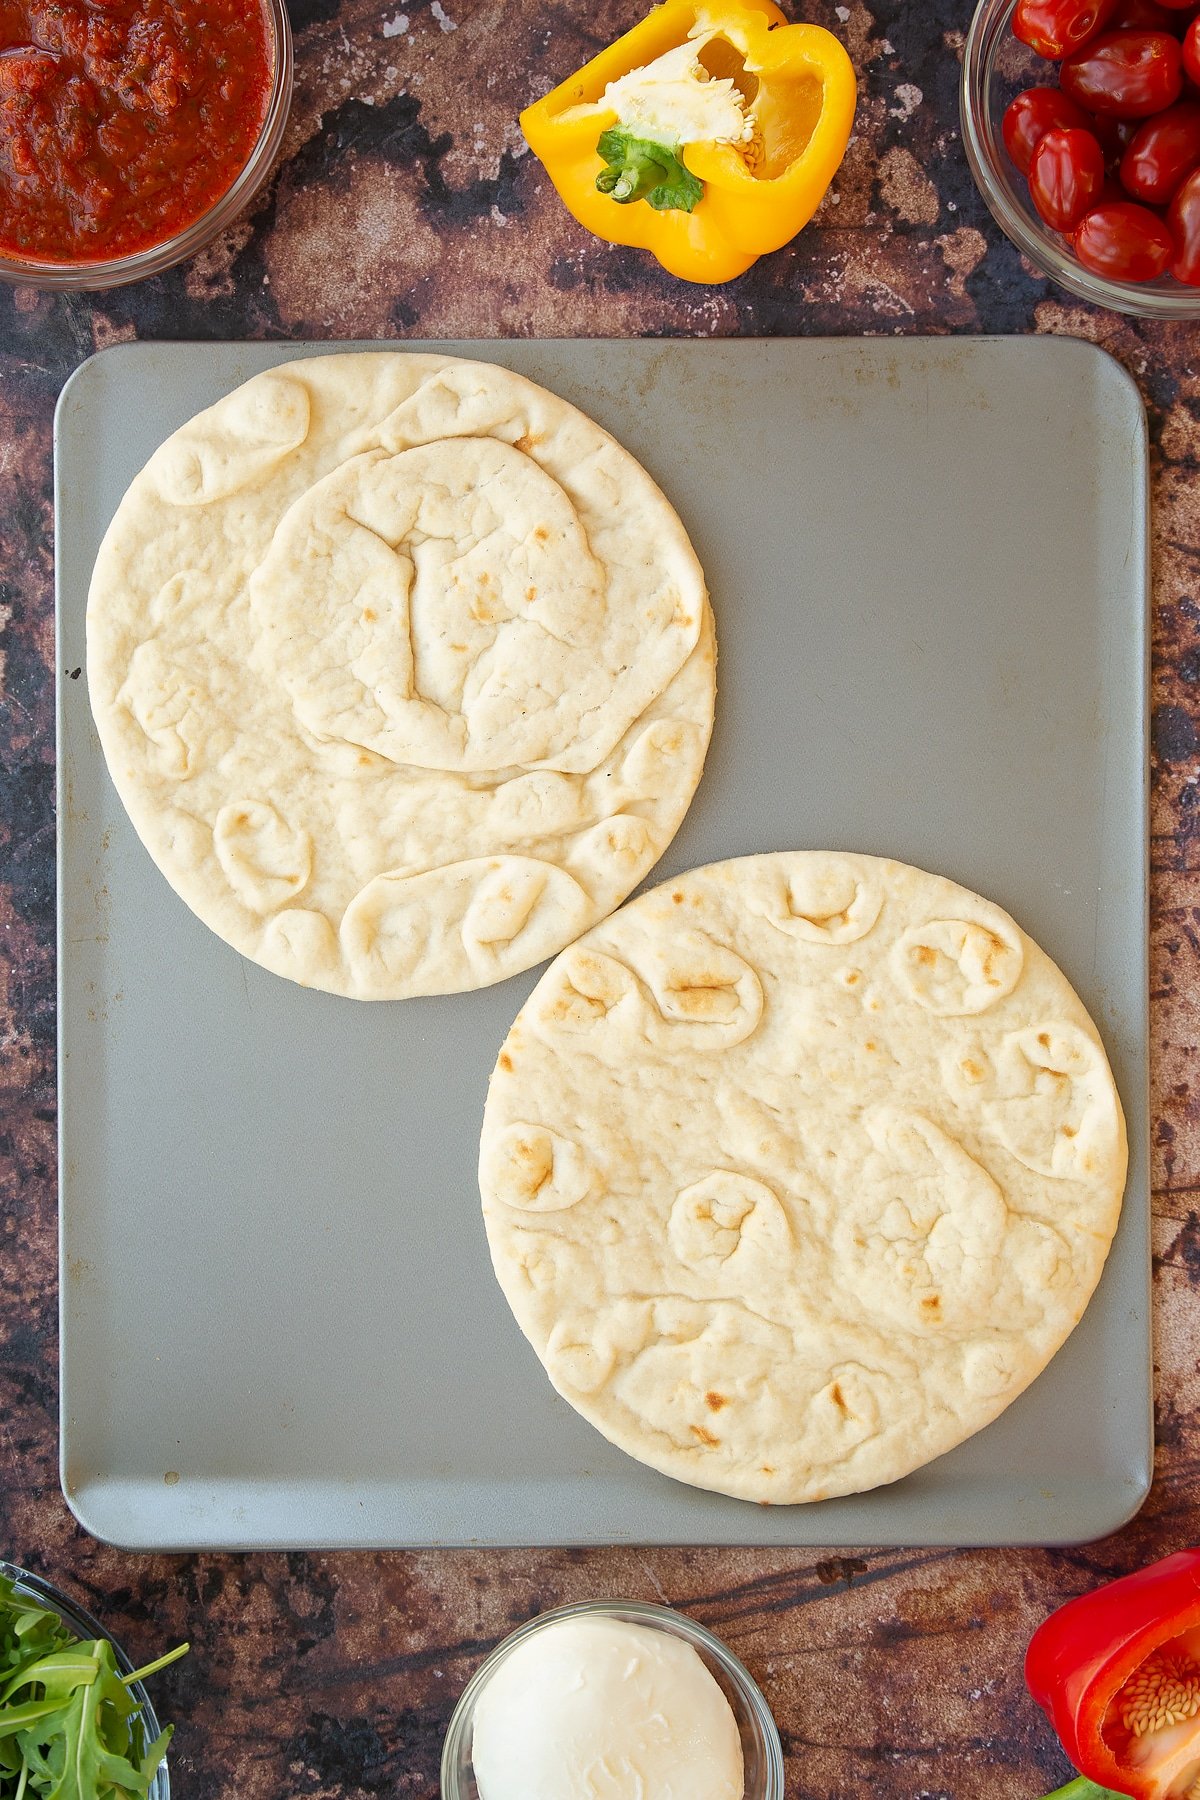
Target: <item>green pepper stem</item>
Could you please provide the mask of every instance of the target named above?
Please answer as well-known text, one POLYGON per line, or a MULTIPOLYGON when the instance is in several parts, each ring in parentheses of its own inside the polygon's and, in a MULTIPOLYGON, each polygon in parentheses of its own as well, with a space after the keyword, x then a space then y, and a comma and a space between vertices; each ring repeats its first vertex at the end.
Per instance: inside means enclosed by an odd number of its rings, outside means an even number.
POLYGON ((644 200, 656 211, 681 210, 690 213, 703 195, 703 184, 690 173, 681 159, 678 147, 639 138, 623 127, 613 127, 601 134, 596 148, 605 166, 594 179, 597 190, 623 206, 644 200))

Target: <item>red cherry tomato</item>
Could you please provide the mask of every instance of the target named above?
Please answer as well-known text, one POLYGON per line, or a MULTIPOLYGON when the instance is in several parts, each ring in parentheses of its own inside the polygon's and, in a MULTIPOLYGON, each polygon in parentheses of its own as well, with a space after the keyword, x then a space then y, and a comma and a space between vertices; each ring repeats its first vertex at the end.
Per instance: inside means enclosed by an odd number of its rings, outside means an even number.
POLYGON ((1181 93, 1183 80, 1180 43, 1166 32, 1131 30, 1101 35, 1063 62, 1061 78, 1063 89, 1085 109, 1122 118, 1144 118, 1173 105, 1181 93))
POLYGON ((1160 4, 1169 10, 1177 12, 1190 11, 1196 11, 1196 0, 1160 0, 1160 4))
POLYGON ((1102 29, 1118 0, 1018 0, 1011 25, 1014 34, 1044 58, 1057 61, 1080 47, 1102 29))
POLYGON ((1138 122, 1102 115, 1085 115, 1087 128, 1096 136, 1105 153, 1107 163, 1114 168, 1118 167, 1138 126, 1138 122))
POLYGON ((1184 22, 1178 12, 1173 12, 1157 0, 1120 0, 1107 25, 1107 30, 1144 29, 1169 32, 1178 34, 1184 22))
POLYGON ((1119 201, 1103 203, 1087 214, 1074 233, 1072 241, 1077 257, 1084 267, 1103 277, 1137 283, 1155 279, 1168 269, 1176 252, 1171 231, 1157 215, 1141 205, 1119 201))
POLYGON ((1200 168, 1187 177, 1172 200, 1168 215, 1168 223, 1175 243, 1175 253, 1171 266, 1171 273, 1180 281, 1188 285, 1200 287, 1200 168))
POLYGON ((1166 205, 1189 172, 1200 164, 1200 103, 1185 100, 1146 120, 1138 127, 1121 162, 1120 179, 1128 194, 1135 199, 1151 205, 1166 205))
POLYGON ((1015 98, 1005 112, 1002 124, 1002 135, 1010 157, 1022 174, 1028 176, 1034 150, 1050 129, 1089 129, 1092 121, 1085 112, 1057 88, 1038 86, 1024 91, 1015 98))
POLYGON ((1193 83, 1200 85, 1200 14, 1188 26, 1184 36, 1182 55, 1185 72, 1193 83))
POLYGON ((1034 151, 1029 178, 1031 198, 1039 214, 1052 229, 1064 233, 1072 231, 1100 200, 1105 181, 1105 158, 1100 144, 1090 131, 1054 129, 1045 135, 1034 151))

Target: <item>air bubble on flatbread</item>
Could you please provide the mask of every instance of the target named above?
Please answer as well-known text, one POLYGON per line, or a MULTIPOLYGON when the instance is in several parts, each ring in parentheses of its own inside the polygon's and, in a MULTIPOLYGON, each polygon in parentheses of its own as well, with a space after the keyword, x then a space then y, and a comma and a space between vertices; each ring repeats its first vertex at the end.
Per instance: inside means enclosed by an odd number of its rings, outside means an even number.
POLYGON ((712 1172, 683 1190, 672 1205, 668 1226, 668 1239, 675 1256, 689 1268, 717 1280, 729 1274, 731 1265, 740 1269, 762 1257, 789 1255, 793 1245, 786 1215, 770 1186, 742 1172, 725 1169, 712 1172))
POLYGON ((264 933, 261 953, 264 964, 274 972, 287 978, 307 984, 313 980, 314 971, 326 977, 336 968, 340 959, 340 950, 336 934, 328 919, 321 913, 301 907, 288 907, 270 920, 264 933))
POLYGON ((779 870, 765 875, 760 890, 748 893, 748 904, 778 929, 815 944, 839 945, 858 941, 874 929, 883 903, 883 893, 869 874, 846 859, 831 858, 816 866, 803 866, 788 876, 779 870))
POLYGON ((590 1032, 607 1021, 615 1008, 624 1006, 628 1015, 642 1017, 645 1005, 636 975, 628 965, 597 947, 576 947, 562 954, 549 979, 539 986, 536 1005, 531 1009, 529 1021, 534 1031, 552 1041, 557 1032, 590 1032))
POLYGON ((312 846, 308 834, 290 823, 270 803, 243 799, 226 806, 218 813, 212 833, 216 855, 235 894, 252 911, 266 915, 299 897, 311 874, 312 846))
POLYGON ((966 919, 936 919, 907 930, 897 943, 892 966, 902 990, 923 1009, 938 1016, 966 1016, 984 1012, 1011 993, 1020 978, 1024 959, 1020 942, 1008 920, 997 909, 990 917, 966 919))
POLYGON ((1024 1218, 1013 1222, 1005 1254, 1020 1271, 1021 1283, 1026 1289, 1049 1292, 1066 1290, 1072 1280, 1073 1262, 1071 1250, 1062 1232, 1040 1220, 1024 1218))
POLYGON ((145 737, 150 767, 157 776, 185 780, 194 773, 206 750, 207 724, 203 682, 165 647, 158 637, 152 637, 135 648, 126 678, 116 697, 118 706, 127 710, 145 737))
POLYGON ((871 1295, 866 1312, 922 1335, 960 1334, 977 1329, 999 1295, 998 1262, 1009 1218, 998 1182, 952 1137, 922 1113, 884 1105, 869 1113, 863 1123, 872 1148, 863 1163, 855 1192, 840 1220, 835 1238, 853 1291, 871 1295))
POLYGON ((701 1303, 663 1299, 654 1305, 654 1335, 644 1349, 618 1363, 611 1384, 614 1400, 650 1433, 689 1460, 712 1459, 728 1462, 729 1437, 743 1434, 747 1415, 783 1413, 782 1397, 772 1386, 772 1372, 787 1358, 788 1334, 728 1301, 701 1303))
POLYGON ((504 1131, 486 1153, 486 1165, 490 1191, 507 1207, 538 1213, 556 1213, 574 1207, 593 1190, 596 1175, 581 1145, 544 1127, 520 1121, 504 1131))
POLYGON ((547 1347, 547 1364, 557 1385, 585 1394, 594 1392, 606 1382, 612 1371, 614 1356, 610 1346, 597 1344, 589 1334, 576 1331, 561 1323, 553 1333, 547 1347))
POLYGON ((877 1434, 881 1423, 880 1387, 886 1385, 863 1368, 843 1363, 835 1367, 829 1380, 811 1399, 806 1425, 814 1455, 823 1462, 835 1466, 877 1434))
POLYGON ((547 1346, 547 1368, 559 1392, 587 1395, 604 1387, 618 1367, 626 1366, 655 1337, 654 1302, 640 1299, 620 1301, 595 1313, 583 1312, 561 1318, 552 1331, 547 1346))
POLYGON ((475 365, 452 365, 429 377, 379 424, 378 436, 385 448, 394 452, 430 442, 457 437, 491 437, 512 420, 513 401, 480 376, 475 365))
POLYGON ((1098 1048, 1074 1026, 1061 1021, 1046 1021, 1006 1037, 997 1055, 996 1084, 1000 1095, 986 1105, 987 1118, 1001 1143, 1028 1168, 1062 1180, 1083 1180, 1112 1155, 1114 1124, 1108 1100, 1109 1073, 1098 1048))
POLYGON ((685 719, 660 719, 647 726, 636 738, 621 764, 620 779, 624 788, 635 793, 656 792, 671 784, 679 770, 692 767, 702 760, 704 747, 701 735, 692 722, 685 719))
POLYGON ((637 814, 618 813, 597 823, 580 835, 570 852, 572 865, 582 870, 595 866, 597 862, 632 872, 644 865, 656 847, 656 837, 649 823, 637 814))
POLYGON ((147 465, 147 476, 164 500, 175 506, 190 507, 214 503, 253 485, 306 440, 310 421, 309 394, 301 381, 268 371, 256 377, 165 443, 147 465))
POLYGON ((348 962, 362 986, 383 991, 408 987, 423 957, 429 937, 430 924, 427 909, 423 907, 419 880, 404 872, 390 872, 374 878, 352 900, 341 921, 340 936, 348 962))
POLYGON ((497 787, 492 802, 491 819, 497 831, 516 837, 532 839, 560 838, 575 832, 588 821, 582 778, 543 770, 515 777, 497 787))
POLYGON ((707 933, 694 929, 685 929, 640 946, 635 968, 649 989, 655 1006, 646 1010, 645 1031, 656 1042, 670 1041, 680 1050, 695 1049, 713 1052, 738 1044, 755 1032, 763 1010, 763 991, 757 972, 739 955, 707 933))
POLYGON ((489 869, 476 888, 462 922, 462 939, 470 965, 486 975, 509 959, 514 946, 519 945, 518 957, 534 963, 550 952, 566 921, 576 919, 581 927, 589 909, 587 896, 567 872, 545 861, 508 856, 489 869))

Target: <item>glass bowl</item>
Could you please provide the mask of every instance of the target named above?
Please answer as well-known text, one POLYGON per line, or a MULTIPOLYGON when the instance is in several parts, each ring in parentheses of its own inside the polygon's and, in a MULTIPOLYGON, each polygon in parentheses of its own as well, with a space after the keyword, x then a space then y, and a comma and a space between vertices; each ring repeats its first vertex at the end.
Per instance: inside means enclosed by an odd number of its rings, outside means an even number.
POLYGON ((784 1800, 784 1763, 779 1735, 766 1700, 744 1666, 714 1634, 692 1619, 668 1607, 638 1602, 593 1601, 565 1605, 531 1620, 506 1637, 484 1661, 466 1686, 451 1718, 444 1744, 441 1765, 441 1800, 480 1800, 471 1757, 475 1709, 482 1691, 501 1663, 517 1645, 552 1623, 568 1618, 595 1615, 660 1630, 691 1644, 728 1699, 741 1735, 745 1774, 744 1800, 784 1800))
POLYGON ((103 261, 66 263, 20 259, 0 254, 0 279, 45 290, 99 290, 123 285, 156 275, 203 249, 235 220, 263 185, 282 141, 292 96, 293 78, 292 36, 285 0, 262 0, 273 42, 273 78, 265 116, 256 146, 236 179, 206 212, 177 234, 141 251, 103 261))
POLYGON ((961 104, 963 139, 972 174, 993 216, 1017 249, 1048 277, 1077 297, 1118 312, 1149 318, 1171 320, 1200 320, 1200 289, 1188 287, 1169 277, 1141 284, 1111 280, 1088 271, 1076 259, 1067 241, 1044 224, 1033 207, 1025 180, 1009 157, 1000 132, 1005 109, 1018 92, 1031 85, 1057 85, 1057 66, 1047 62, 1013 36, 1010 27, 1017 0, 980 0, 968 32, 962 65, 961 104))
MULTIPOLYGON (((82 1640, 105 1639, 112 1645, 117 1666, 125 1676, 133 1671, 134 1665, 120 1646, 97 1620, 46 1580, 14 1564, 0 1560, 0 1574, 13 1582, 17 1590, 56 1615, 82 1640)), ((161 1727, 143 1683, 135 1682, 128 1689, 140 1708, 146 1745, 152 1744, 159 1734, 161 1727)), ((147 1800, 169 1800, 170 1788, 167 1763, 164 1758, 149 1786, 147 1800)))

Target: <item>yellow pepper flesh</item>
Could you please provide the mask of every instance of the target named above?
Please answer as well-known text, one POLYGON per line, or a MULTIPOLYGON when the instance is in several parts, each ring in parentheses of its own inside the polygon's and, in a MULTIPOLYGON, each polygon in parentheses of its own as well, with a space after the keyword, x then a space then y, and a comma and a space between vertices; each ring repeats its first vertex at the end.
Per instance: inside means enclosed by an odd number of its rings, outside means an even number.
POLYGON ((812 217, 844 156, 854 118, 857 85, 849 57, 839 41, 818 25, 789 24, 772 0, 666 0, 645 19, 521 115, 522 130, 572 215, 603 240, 648 249, 668 271, 688 281, 717 284, 739 275, 761 255, 787 243, 812 217), (685 168, 703 183, 703 195, 692 210, 655 211, 645 200, 623 205, 596 189, 596 178, 605 166, 597 148, 600 135, 619 124, 616 112, 602 100, 609 84, 684 43, 695 30, 726 40, 756 87, 750 106, 759 137, 757 168, 752 169, 742 148, 729 143, 697 142, 678 147, 685 168))

